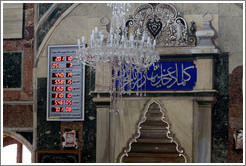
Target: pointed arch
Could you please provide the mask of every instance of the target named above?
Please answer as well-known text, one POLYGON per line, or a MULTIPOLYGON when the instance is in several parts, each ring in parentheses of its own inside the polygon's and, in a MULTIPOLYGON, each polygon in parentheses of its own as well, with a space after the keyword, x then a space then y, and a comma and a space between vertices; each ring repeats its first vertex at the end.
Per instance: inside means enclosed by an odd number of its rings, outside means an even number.
POLYGON ((36 51, 36 55, 34 60, 34 66, 37 67, 39 59, 42 53, 45 49, 46 43, 48 42, 52 35, 58 27, 70 12, 71 12, 80 4, 76 3, 72 5, 67 9, 66 10, 55 22, 54 24, 50 29, 43 39, 40 45, 36 51))
MULTIPOLYGON (((153 145, 156 146, 156 150, 160 150, 161 151, 167 147, 173 148, 171 149, 169 154, 160 152, 156 153, 155 156, 152 153, 152 161, 160 161, 165 163, 164 158, 168 156, 174 157, 173 160, 168 160, 167 162, 183 162, 188 163, 188 158, 184 151, 180 146, 178 142, 179 142, 171 131, 170 123, 166 115, 167 111, 166 111, 164 106, 162 106, 157 100, 151 99, 147 101, 144 107, 143 112, 137 124, 137 129, 135 133, 129 140, 126 147, 123 148, 117 159, 117 162, 123 162, 123 157, 134 156, 136 160, 136 156, 144 158, 149 157, 149 151, 147 150, 148 153, 137 152, 142 148, 138 147, 148 146, 153 149, 153 145), (153 139, 150 135, 158 135, 158 138, 153 139), (161 157, 158 159, 153 159, 153 158, 157 156, 161 157), (137 145, 137 143, 146 143, 144 144, 137 145), (148 131, 147 136, 144 130, 148 131), (149 114, 155 114, 154 117, 149 114), (130 152, 134 150, 134 154, 130 152), (179 157, 184 158, 181 160, 179 157), (146 156, 140 156, 144 154, 146 156), (156 124, 153 126, 154 122, 156 124)), ((131 162, 135 159, 130 160, 131 162)), ((169 150, 163 150, 168 151, 169 150)))

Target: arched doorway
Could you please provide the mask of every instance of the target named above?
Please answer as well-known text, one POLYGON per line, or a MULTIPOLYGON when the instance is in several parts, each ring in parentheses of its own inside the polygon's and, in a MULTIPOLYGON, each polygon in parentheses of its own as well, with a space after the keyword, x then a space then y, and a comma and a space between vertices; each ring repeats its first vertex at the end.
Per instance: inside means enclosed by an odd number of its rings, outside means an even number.
POLYGON ((17 132, 4 129, 3 132, 3 147, 1 155, 1 164, 6 164, 10 162, 11 164, 18 163, 28 163, 26 164, 33 162, 34 157, 33 148, 32 144, 25 138, 20 134, 17 133, 17 132), (8 157, 3 157, 6 156, 8 157), (6 158, 6 163, 5 161, 6 158))
POLYGON ((17 140, 13 138, 10 136, 4 136, 3 141, 2 161, 2 164, 6 164, 23 163, 31 163, 31 153, 29 149, 23 144, 17 140))
POLYGON ((17 140, 13 138, 10 136, 4 136, 3 141, 2 161, 2 164, 7 164, 24 163, 31 163, 31 155, 32 155, 30 150, 23 144, 17 140))

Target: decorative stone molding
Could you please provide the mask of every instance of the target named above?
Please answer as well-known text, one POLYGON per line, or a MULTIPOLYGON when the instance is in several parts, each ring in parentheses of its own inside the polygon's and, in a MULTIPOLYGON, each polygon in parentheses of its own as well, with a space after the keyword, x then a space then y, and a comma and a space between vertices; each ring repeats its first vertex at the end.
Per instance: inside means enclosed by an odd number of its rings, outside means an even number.
POLYGON ((212 41, 212 39, 214 36, 215 35, 215 31, 211 28, 211 23, 209 22, 211 22, 213 18, 211 14, 206 11, 202 16, 203 21, 203 25, 202 28, 201 28, 196 32, 197 40, 198 38, 197 43, 197 47, 204 47, 211 48, 215 48, 215 46, 212 41))
POLYGON ((9 136, 15 139, 26 146, 29 151, 33 153, 34 149, 32 144, 25 138, 20 134, 19 134, 14 131, 9 130, 7 129, 3 129, 3 135, 9 136))

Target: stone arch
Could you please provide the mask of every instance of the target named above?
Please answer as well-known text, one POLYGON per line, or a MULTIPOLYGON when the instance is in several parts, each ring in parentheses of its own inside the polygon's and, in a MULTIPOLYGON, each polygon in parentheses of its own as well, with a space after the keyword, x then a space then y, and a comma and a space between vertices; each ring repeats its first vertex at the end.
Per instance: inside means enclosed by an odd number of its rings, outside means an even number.
POLYGON ((33 147, 29 141, 21 135, 13 131, 5 130, 4 128, 3 133, 3 135, 9 136, 20 142, 21 144, 25 145, 30 152, 33 153, 33 147))
POLYGON ((54 32, 59 26, 59 25, 68 14, 76 8, 79 4, 74 4, 68 8, 55 22, 54 24, 50 29, 43 39, 36 53, 36 56, 34 60, 34 66, 37 66, 38 62, 39 59, 42 53, 45 49, 45 47, 48 41, 54 32))

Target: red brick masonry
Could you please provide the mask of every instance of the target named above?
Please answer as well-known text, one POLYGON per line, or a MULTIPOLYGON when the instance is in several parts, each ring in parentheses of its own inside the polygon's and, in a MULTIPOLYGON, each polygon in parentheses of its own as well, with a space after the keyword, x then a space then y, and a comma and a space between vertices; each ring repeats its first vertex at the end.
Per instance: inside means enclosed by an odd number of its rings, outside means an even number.
POLYGON ((24 104, 18 104, 18 102, 23 101, 33 101, 33 62, 34 54, 33 56, 34 26, 34 3, 26 3, 25 6, 24 35, 24 39, 20 39, 4 40, 3 43, 3 48, 4 52, 23 51, 23 89, 19 90, 11 90, 5 89, 3 92, 3 101, 11 101, 7 104, 4 104, 3 109, 3 127, 33 127, 33 109, 32 104, 28 105, 24 104))
POLYGON ((24 101, 33 100, 33 83, 32 79, 33 75, 33 53, 34 23, 34 4, 27 3, 26 5, 25 3, 25 19, 24 24, 25 22, 24 31, 24 39, 10 40, 4 40, 3 43, 3 48, 4 52, 13 51, 23 51, 23 81, 23 90, 16 90, 12 91, 4 90, 3 96, 3 100, 6 101, 11 101, 15 100, 24 101))
POLYGON ((243 150, 236 150, 234 146, 233 135, 234 132, 243 128, 243 101, 242 86, 243 66, 237 66, 233 71, 229 78, 229 157, 228 161, 231 163, 242 163, 243 161, 243 150))

